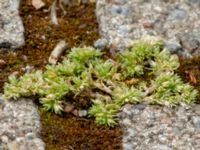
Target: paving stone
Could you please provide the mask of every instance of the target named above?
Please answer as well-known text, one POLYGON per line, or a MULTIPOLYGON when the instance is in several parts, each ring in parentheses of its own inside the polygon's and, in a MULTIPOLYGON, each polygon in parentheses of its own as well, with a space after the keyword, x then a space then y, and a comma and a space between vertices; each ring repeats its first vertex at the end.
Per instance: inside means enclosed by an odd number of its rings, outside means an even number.
POLYGON ((111 49, 113 46, 116 51, 122 51, 128 48, 132 45, 132 41, 138 39, 142 38, 144 36, 149 35, 159 37, 163 39, 167 48, 173 53, 189 58, 200 54, 200 7, 198 7, 200 4, 200 0, 178 0, 174 1, 158 0, 157 1, 153 0, 144 1, 138 0, 125 0, 121 2, 118 0, 113 0, 109 1, 103 0, 97 0, 96 13, 99 24, 99 28, 101 36, 108 41, 108 45, 111 49))
POLYGON ((24 45, 24 29, 22 21, 19 15, 19 11, 18 10, 20 2, 20 0, 1 0, 0 3, 0 42, 0 49, 13 49, 21 46, 24 45))

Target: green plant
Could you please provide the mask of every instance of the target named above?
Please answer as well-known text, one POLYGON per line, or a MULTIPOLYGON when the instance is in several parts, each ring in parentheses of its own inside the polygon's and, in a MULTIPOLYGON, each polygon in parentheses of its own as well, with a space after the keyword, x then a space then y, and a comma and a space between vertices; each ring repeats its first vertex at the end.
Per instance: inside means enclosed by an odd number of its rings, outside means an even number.
POLYGON ((96 59, 98 60, 94 60, 92 63, 93 67, 93 69, 92 69, 94 74, 95 74, 97 78, 104 79, 111 79, 113 75, 117 72, 117 66, 111 61, 113 60, 107 60, 105 61, 101 59, 96 59))
POLYGON ((117 114, 120 110, 122 106, 128 103, 138 103, 143 102, 147 103, 171 106, 180 105, 188 106, 194 102, 198 94, 189 84, 183 82, 180 77, 173 72, 179 67, 178 57, 175 55, 171 55, 168 50, 164 49, 162 41, 151 37, 147 39, 143 39, 135 42, 132 48, 117 55, 116 60, 110 59, 106 60, 101 57, 103 53, 91 47, 77 48, 73 48, 67 56, 67 59, 55 66, 46 65, 46 71, 34 71, 19 78, 12 76, 9 77, 9 82, 4 85, 4 99, 16 99, 22 96, 30 96, 35 95, 39 97, 39 100, 45 110, 60 114, 62 111, 66 100, 66 95, 73 95, 73 98, 76 98, 85 91, 89 91, 93 96, 90 98, 93 104, 89 109, 89 116, 94 116, 97 124, 112 126, 117 125, 117 114), (128 84, 127 81, 136 79, 140 78, 139 82, 128 84), (144 75, 149 80, 142 80, 144 75))
POLYGON ((178 104, 186 105, 194 103, 195 100, 197 95, 198 94, 196 90, 192 90, 194 89, 188 84, 184 84, 180 77, 178 75, 170 73, 161 73, 160 75, 156 77, 156 78, 152 83, 155 88, 155 89, 151 96, 153 100, 152 103, 160 104, 170 106, 174 106, 178 104))
POLYGON ((92 107, 90 108, 89 113, 90 116, 95 116, 95 122, 101 125, 106 125, 113 126, 117 124, 117 112, 118 112, 120 108, 121 107, 113 102, 112 101, 109 96, 102 95, 98 95, 97 98, 92 102, 94 103, 92 107))
POLYGON ((84 65, 89 63, 91 59, 92 61, 95 58, 97 58, 103 54, 99 51, 91 47, 85 47, 83 48, 72 48, 72 50, 68 55, 69 60, 70 60, 75 63, 78 64, 82 64, 84 65))
POLYGON ((161 74, 159 73, 168 72, 172 72, 176 70, 176 68, 177 70, 180 64, 179 63, 178 56, 176 55, 171 55, 169 51, 167 49, 163 49, 162 51, 156 53, 155 55, 155 57, 156 55, 155 60, 150 60, 151 70, 152 70, 152 74, 157 75, 161 74))
POLYGON ((124 84, 123 84, 119 86, 118 86, 113 90, 112 95, 114 100, 117 105, 122 106, 127 103, 136 103, 141 102, 145 95, 144 94, 144 93, 133 86, 130 87, 124 84))
POLYGON ((118 56, 118 60, 121 64, 121 72, 124 78, 130 77, 134 77, 135 75, 139 76, 144 74, 144 67, 148 65, 150 60, 156 56, 154 55, 158 55, 160 54, 160 50, 163 48, 163 44, 161 40, 155 39, 149 39, 145 38, 142 40, 134 42, 134 46, 130 49, 132 50, 127 50, 122 53, 119 55, 118 56))

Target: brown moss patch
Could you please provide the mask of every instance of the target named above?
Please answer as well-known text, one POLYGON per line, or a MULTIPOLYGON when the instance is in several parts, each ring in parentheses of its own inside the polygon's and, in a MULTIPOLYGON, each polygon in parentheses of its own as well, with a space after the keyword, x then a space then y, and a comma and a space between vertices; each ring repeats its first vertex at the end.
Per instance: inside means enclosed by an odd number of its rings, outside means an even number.
POLYGON ((94 122, 94 121, 90 119, 78 118, 72 116, 68 116, 66 115, 62 117, 54 115, 48 116, 46 114, 42 113, 42 115, 41 115, 43 119, 42 124, 46 129, 42 131, 42 135, 44 138, 45 136, 44 141, 49 144, 46 145, 48 150, 62 150, 66 149, 79 150, 117 150, 122 149, 121 140, 122 132, 119 127, 111 128, 101 126, 97 126, 94 122))

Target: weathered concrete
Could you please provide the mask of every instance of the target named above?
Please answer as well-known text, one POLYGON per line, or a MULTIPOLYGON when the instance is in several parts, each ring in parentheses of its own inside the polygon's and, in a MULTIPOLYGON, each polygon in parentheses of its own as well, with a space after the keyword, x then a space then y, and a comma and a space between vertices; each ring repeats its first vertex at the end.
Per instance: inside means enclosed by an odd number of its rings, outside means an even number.
POLYGON ((18 11, 20 3, 20 0, 1 0, 0 3, 0 49, 13 49, 21 46, 24 45, 24 29, 22 21, 19 15, 19 11, 18 11))

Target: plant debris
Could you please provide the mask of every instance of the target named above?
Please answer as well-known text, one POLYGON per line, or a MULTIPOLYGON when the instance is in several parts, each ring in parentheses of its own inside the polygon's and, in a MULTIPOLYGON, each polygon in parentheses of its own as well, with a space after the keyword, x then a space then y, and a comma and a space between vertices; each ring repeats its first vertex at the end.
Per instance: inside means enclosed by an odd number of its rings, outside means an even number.
POLYGON ((61 40, 55 47, 51 53, 49 59, 48 60, 49 64, 54 65, 56 64, 63 52, 67 49, 68 45, 64 40, 61 40))

